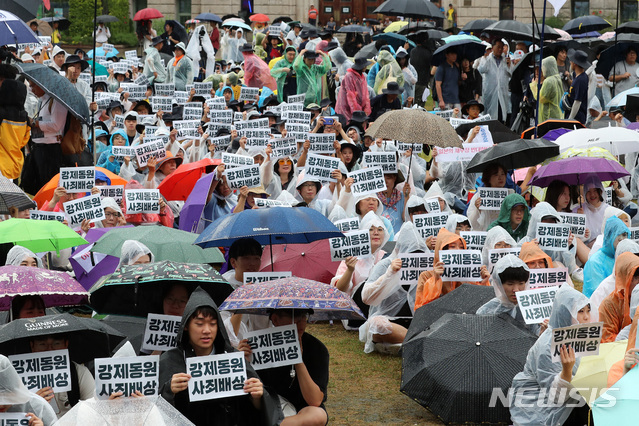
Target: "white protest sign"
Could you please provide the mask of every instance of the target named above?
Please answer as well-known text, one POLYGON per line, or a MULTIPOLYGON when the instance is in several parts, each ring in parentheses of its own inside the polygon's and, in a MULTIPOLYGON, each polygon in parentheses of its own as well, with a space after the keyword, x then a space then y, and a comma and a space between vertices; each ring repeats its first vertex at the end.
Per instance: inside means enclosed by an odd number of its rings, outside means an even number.
POLYGON ((536 231, 536 238, 538 241, 540 249, 549 249, 555 251, 569 251, 569 246, 568 241, 570 233, 570 226, 561 224, 538 223, 536 231))
POLYGON ((164 111, 172 111, 172 98, 168 97, 156 96, 151 96, 150 101, 153 112, 164 111))
POLYGON ((488 125, 480 125, 482 126, 477 126, 479 127, 479 131, 474 140, 475 143, 488 144, 492 145, 493 143, 493 138, 488 125))
POLYGON ((118 128, 123 129, 124 127, 124 115, 119 114, 114 116, 114 120, 115 128, 118 128))
POLYGON ((443 282, 459 281, 470 282, 477 282, 482 281, 480 269, 482 265, 481 251, 477 250, 444 250, 439 252, 440 261, 444 263, 444 272, 441 278, 443 282))
POLYGON ((287 137, 293 137, 296 141, 300 141, 302 142, 306 140, 306 134, 310 132, 310 125, 307 124, 293 123, 287 121, 284 126, 287 133, 287 137))
POLYGON ((512 247, 514 248, 491 249, 489 251, 488 268, 489 272, 491 272, 495 264, 503 257, 509 254, 513 254, 514 256, 519 257, 521 249, 520 247, 512 247))
POLYGON ((140 392, 145 396, 154 396, 158 394, 159 384, 159 355, 151 355, 147 356, 126 357, 110 358, 95 358, 95 388, 96 398, 100 400, 107 400, 111 394, 118 392, 122 392, 124 397, 129 397, 135 394, 135 392, 140 392))
POLYGON ((175 85, 172 83, 154 83, 155 93, 156 96, 165 97, 172 97, 175 91, 175 85))
POLYGON ((214 122, 209 122, 208 126, 207 127, 207 133, 212 134, 217 134, 217 133, 220 129, 224 129, 228 131, 230 134, 231 130, 232 124, 228 123, 214 122))
POLYGON ((70 368, 71 364, 68 349, 59 350, 13 355, 8 356, 8 357, 17 373, 28 390, 34 393, 43 388, 52 386, 54 393, 71 391, 71 379, 70 368))
POLYGON ((158 189, 128 189, 125 191, 126 213, 129 214, 137 214, 141 213, 158 214, 160 213, 160 204, 159 206, 160 194, 158 189))
POLYGON ((192 402, 206 400, 246 395, 243 389, 244 383, 247 379, 245 360, 243 352, 234 352, 217 355, 201 356, 186 358, 186 372, 191 375, 188 385, 189 400, 192 402))
POLYGON ((398 151, 403 152, 405 152, 412 149, 412 153, 415 154, 419 154, 423 152, 423 144, 414 144, 406 143, 398 141, 395 141, 396 144, 398 148, 398 151))
POLYGON ((203 96, 207 97, 207 98, 211 96, 212 86, 213 82, 193 82, 193 87, 195 91, 195 95, 198 96, 203 96))
POLYGON ((113 69, 114 74, 121 74, 125 75, 130 67, 125 63, 123 62, 110 62, 109 64, 109 68, 113 69))
POLYGON ((245 272, 243 276, 243 284, 251 284, 262 283, 279 279, 284 278, 288 278, 292 276, 292 271, 282 271, 280 272, 245 272))
POLYGON ((402 262, 402 266, 400 272, 400 284, 404 286, 417 285, 420 274, 425 271, 429 271, 433 269, 434 259, 434 253, 418 253, 406 254, 400 253, 399 256, 402 262))
POLYGON ((254 165, 241 166, 225 170, 224 174, 226 175, 227 183, 231 189, 238 189, 244 186, 251 188, 259 187, 261 183, 260 169, 258 164, 252 164, 254 165))
POLYGON ((138 59, 137 52, 136 50, 128 50, 130 51, 125 51, 125 58, 128 59, 132 60, 136 60, 138 59))
POLYGON ((330 238, 329 241, 332 261, 339 261, 351 256, 357 257, 360 259, 371 257, 372 253, 369 230, 358 230, 345 233, 343 237, 330 238))
POLYGON ((273 151, 272 156, 274 159, 286 157, 293 156, 297 153, 297 144, 294 138, 288 137, 284 138, 275 138, 268 141, 271 145, 273 151))
POLYGON ((302 103, 305 101, 306 93, 301 93, 303 94, 293 95, 287 96, 287 103, 302 103))
POLYGON ((363 169, 347 173, 347 178, 353 178, 354 182, 351 188, 352 193, 355 197, 373 194, 384 191, 387 189, 382 168, 380 167, 372 167, 363 169))
POLYGON ((602 336, 603 322, 579 324, 566 327, 552 329, 551 351, 552 357, 552 361, 557 363, 561 362, 560 353, 561 345, 571 346, 574 351, 576 358, 591 355, 598 355, 602 336))
POLYGON ((562 267, 560 268, 553 268, 531 269, 530 268, 529 287, 531 289, 554 286, 560 286, 566 283, 568 278, 568 271, 566 267, 562 267))
POLYGON ((103 109, 108 107, 111 101, 119 101, 120 95, 119 93, 99 92, 95 92, 95 101, 99 108, 103 109))
POLYGON ((481 200, 480 210, 488 210, 499 211, 504 200, 508 195, 508 189, 504 188, 479 187, 477 190, 478 196, 481 200))
POLYGON ((231 142, 231 136, 229 135, 224 135, 226 136, 221 136, 207 139, 207 143, 208 145, 212 144, 215 145, 215 151, 224 153, 230 144, 231 142))
POLYGON ((107 43, 103 43, 101 46, 104 52, 107 53, 113 51, 114 47, 114 45, 107 43))
MULTIPOLYGON (((157 159, 161 159, 166 157, 166 151, 165 146, 168 141, 169 136, 163 136, 155 137, 154 135, 153 139, 141 145, 137 145, 134 147, 135 149, 137 161, 139 166, 142 167, 146 166, 150 158, 154 157, 157 159)), ((147 138, 148 140, 153 138, 147 138)))
POLYGON ((233 120, 233 110, 219 110, 209 109, 209 117, 212 121, 226 123, 231 124, 233 120))
POLYGON ((286 119, 288 123, 310 124, 311 118, 311 112, 307 111, 288 111, 286 114, 286 119))
POLYGON ((68 219, 69 226, 73 227, 81 224, 84 219, 89 220, 89 222, 94 222, 104 220, 105 218, 104 210, 101 204, 101 198, 100 194, 93 195, 70 201, 63 203, 63 207, 68 219))
POLYGON ((240 96, 238 100, 238 101, 242 102, 243 101, 250 101, 254 102, 257 100, 255 99, 259 97, 259 88, 250 87, 244 86, 241 87, 240 96))
POLYGON ((453 128, 456 128, 463 124, 472 123, 472 120, 466 119, 457 118, 451 117, 449 120, 449 122, 453 128))
POLYGON ((552 311, 552 306, 559 287, 555 286, 540 288, 515 292, 519 307, 526 324, 538 324, 543 322, 544 320, 549 319, 552 311))
POLYGON ((611 187, 608 187, 604 188, 604 196, 605 200, 604 200, 607 204, 612 205, 613 199, 613 188, 611 187))
POLYGON ((207 99, 205 102, 208 107, 212 110, 225 110, 227 106, 226 102, 224 97, 215 97, 213 98, 207 99))
POLYGON ((235 126, 238 131, 249 129, 259 129, 257 128, 269 129, 269 121, 268 117, 264 117, 266 118, 262 118, 250 120, 239 121, 235 123, 235 126))
POLYGON ((185 91, 180 91, 176 90, 173 96, 173 99, 180 105, 185 104, 189 98, 190 97, 190 93, 185 91))
POLYGON ((466 241, 466 245, 468 249, 475 250, 479 250, 481 251, 485 243, 487 232, 475 231, 462 231, 459 235, 466 241))
POLYGON ((285 326, 268 328, 263 330, 248 332, 245 336, 252 351, 252 365, 255 370, 260 370, 264 369, 296 364, 300 363, 302 359, 302 355, 299 344, 297 328, 294 324, 285 326))
POLYGON ((79 193, 90 192, 95 184, 95 167, 61 167, 58 186, 64 187, 67 191, 67 193, 79 193))
POLYGON ((116 202, 116 203, 120 204, 122 200, 124 191, 124 185, 105 185, 103 186, 99 186, 100 192, 100 197, 102 198, 106 197, 113 198, 116 202))
POLYGON ((64 213, 58 212, 54 212, 34 210, 29 210, 30 219, 39 220, 56 220, 62 223, 66 218, 64 213))
POLYGON ((333 145, 335 141, 335 134, 311 133, 306 133, 306 140, 310 140, 310 145, 309 152, 313 153, 322 154, 330 154, 336 151, 333 145))
POLYGON ((147 77, 143 74, 139 74, 137 78, 134 81, 135 84, 147 87, 151 84, 150 83, 147 77))
POLYGON ((202 118, 203 112, 203 108, 201 107, 185 107, 183 110, 183 119, 186 120, 199 120, 202 118))
POLYGON ((27 417, 27 412, 4 412, 0 414, 0 426, 29 426, 30 422, 30 417, 27 417))
POLYGON ((351 231, 358 230, 360 222, 358 217, 352 217, 354 218, 349 218, 335 221, 334 224, 341 232, 345 233, 351 231))
POLYGON ((631 227, 629 228, 630 234, 628 235, 628 239, 635 241, 639 241, 639 227, 631 227))
POLYGON ((438 197, 430 197, 432 198, 425 199, 424 202, 425 207, 427 212, 432 213, 440 213, 441 211, 441 206, 438 197))
POLYGON ((462 143, 463 148, 453 147, 446 148, 438 147, 433 148, 437 151, 437 161, 441 163, 457 161, 469 161, 473 158, 475 154, 493 146, 493 144, 485 144, 472 142, 474 143, 462 143))
POLYGON ((130 99, 134 99, 139 100, 146 98, 146 93, 147 87, 143 85, 139 85, 134 83, 122 83, 121 86, 123 88, 123 92, 130 93, 130 99))
POLYGON ((340 160, 336 158, 318 155, 308 152, 306 162, 304 169, 305 171, 305 176, 310 176, 318 178, 322 182, 336 182, 335 178, 331 177, 331 173, 339 168, 340 160))
POLYGON ((228 170, 230 168, 241 166, 251 165, 255 164, 254 158, 249 156, 233 154, 228 153, 224 152, 222 155, 222 162, 228 170))
POLYGON ((559 213, 562 219, 562 224, 569 225, 572 233, 577 237, 585 237, 587 227, 585 214, 567 213, 559 213))
POLYGON ((454 110, 452 109, 448 109, 450 110, 438 111, 433 111, 435 114, 436 115, 447 120, 448 120, 453 117, 454 113, 454 110))
POLYGON ((281 33, 281 26, 279 25, 270 25, 267 30, 269 36, 278 37, 280 37, 281 33))
POLYGON ((259 208, 282 207, 292 207, 290 203, 283 201, 276 200, 270 199, 259 198, 255 198, 254 201, 255 203, 255 207, 259 208))
POLYGON ((177 342, 176 338, 181 322, 181 316, 166 315, 149 313, 147 317, 146 326, 142 345, 142 349, 148 351, 167 351, 177 346, 177 342))
POLYGON ((381 167, 384 172, 390 174, 397 173, 397 158, 395 152, 374 152, 368 151, 363 153, 363 158, 362 163, 363 167, 374 167, 376 166, 381 167))
POLYGON ((413 222, 417 231, 421 234, 422 238, 426 239, 431 236, 435 236, 438 234, 439 230, 445 227, 448 217, 447 213, 436 213, 432 213, 417 215, 413 215, 413 222))
POLYGON ((136 157, 136 148, 132 146, 115 146, 115 145, 111 147, 111 152, 114 157, 116 161, 123 161, 125 156, 126 157, 132 158, 136 157))

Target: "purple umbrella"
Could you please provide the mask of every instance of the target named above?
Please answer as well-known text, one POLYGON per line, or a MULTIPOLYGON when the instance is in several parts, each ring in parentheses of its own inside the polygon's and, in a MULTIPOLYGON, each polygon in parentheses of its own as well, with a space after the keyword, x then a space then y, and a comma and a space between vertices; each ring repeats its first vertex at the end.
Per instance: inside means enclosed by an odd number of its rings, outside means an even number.
POLYGON ((551 140, 549 141, 554 141, 559 137, 564 134, 569 132, 573 130, 571 129, 560 128, 558 129, 554 129, 550 131, 544 135, 544 139, 551 140))
POLYGON ((22 266, 2 266, 0 270, 0 311, 6 311, 10 309, 12 298, 18 295, 38 295, 42 297, 47 307, 78 305, 88 302, 88 294, 81 284, 66 273, 38 268, 22 266))
POLYGON ((554 161, 546 165, 539 168, 531 180, 530 185, 541 187, 548 187, 553 180, 560 180, 570 185, 578 185, 586 180, 578 175, 595 175, 602 181, 608 181, 617 179, 621 177, 628 176, 630 173, 617 162, 606 158, 590 157, 570 157, 570 158, 554 161))
POLYGON ((193 189, 184 204, 180 214, 179 229, 188 232, 197 233, 197 229, 204 209, 205 208, 208 195, 215 173, 215 172, 202 176, 196 183, 193 189))
POLYGON ((635 122, 631 123, 627 126, 626 125, 626 129, 632 130, 639 131, 639 122, 635 122))

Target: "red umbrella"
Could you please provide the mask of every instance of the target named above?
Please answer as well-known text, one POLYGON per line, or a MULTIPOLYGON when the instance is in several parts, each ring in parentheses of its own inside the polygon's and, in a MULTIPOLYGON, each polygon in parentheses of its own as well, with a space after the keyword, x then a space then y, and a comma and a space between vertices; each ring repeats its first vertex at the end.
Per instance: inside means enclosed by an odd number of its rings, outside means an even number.
MULTIPOLYGON (((340 262, 331 262, 330 249, 328 240, 319 240, 317 241, 305 244, 273 245, 273 271, 291 271, 293 276, 322 282, 328 284, 335 275, 340 262)), ((265 248, 262 258, 261 271, 266 272, 271 272, 271 253, 269 248, 265 248)))
POLYGON ((133 21, 149 20, 153 19, 164 18, 164 15, 156 9, 154 8, 146 8, 139 10, 135 15, 133 21))
POLYGON ((167 201, 173 201, 178 200, 185 201, 193 189, 197 181, 201 178, 203 174, 212 172, 215 167, 221 164, 221 159, 211 160, 209 157, 196 162, 183 164, 161 182, 158 188, 167 201))
POLYGON ((257 14, 255 14, 249 17, 249 20, 252 22, 265 23, 270 21, 270 19, 267 15, 259 13, 257 14))

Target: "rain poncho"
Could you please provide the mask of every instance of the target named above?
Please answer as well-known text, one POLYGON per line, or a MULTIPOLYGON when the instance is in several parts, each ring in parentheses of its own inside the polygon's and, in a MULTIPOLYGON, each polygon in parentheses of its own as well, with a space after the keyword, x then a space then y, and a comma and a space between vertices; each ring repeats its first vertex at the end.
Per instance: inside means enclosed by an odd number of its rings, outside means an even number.
POLYGON ((126 240, 122 245, 121 250, 120 261, 118 267, 134 264, 139 258, 145 255, 150 255, 150 263, 154 262, 154 256, 150 249, 147 246, 140 242, 135 240, 126 240))
POLYGON ((492 53, 487 57, 485 56, 480 59, 477 69, 482 75, 482 102, 485 107, 485 112, 495 119, 499 118, 499 107, 501 107, 501 117, 505 119, 510 108, 511 103, 508 88, 513 65, 507 65, 506 60, 503 56, 499 62, 495 59, 495 57, 492 53))
MULTIPOLYGON (((540 93, 539 106, 539 123, 551 119, 563 119, 563 114, 560 107, 561 99, 564 93, 562 81, 557 66, 556 59, 552 56, 542 59, 542 71, 544 78, 540 93)), ((537 84, 535 81, 533 89, 533 93, 537 93, 537 84)))
MULTIPOLYGON (((583 202, 583 212, 586 216, 587 223, 591 233, 590 236, 590 240, 594 239, 604 231, 602 231, 605 221, 604 217, 606 209, 610 206, 603 200, 599 206, 600 207, 595 207, 586 200, 583 202)), ((594 176, 590 176, 584 181, 583 192, 585 195, 590 189, 595 188, 600 189, 603 196, 605 192, 602 184, 598 177, 594 176)), ((578 207, 574 207, 573 212, 577 211, 578 207)))
MULTIPOLYGON (((565 403, 578 404, 570 397, 568 392, 560 392, 561 388, 572 389, 572 384, 561 379, 562 363, 552 361, 551 348, 553 329, 570 326, 578 323, 577 318, 578 312, 588 304, 588 298, 581 293, 565 285, 560 288, 556 294, 548 327, 529 351, 523 372, 518 373, 514 378, 509 396, 511 420, 515 426, 522 425, 561 425, 571 413, 572 407, 565 403)), ((580 360, 578 357, 572 371, 574 377, 578 369, 580 360)))
MULTIPOLYGON (((110 208, 114 210, 122 216, 124 216, 123 212, 122 212, 121 208, 113 198, 109 197, 105 197, 101 199, 103 209, 110 208)), ((106 219, 104 220, 95 222, 94 224, 96 228, 105 228, 104 223, 106 219)), ((118 226, 116 221, 116 226, 118 226)))
MULTIPOLYGON (((611 366, 608 375, 608 379, 607 386, 611 387, 623 376, 624 372, 624 360, 623 358, 611 366)), ((635 309, 636 311, 633 317, 629 332, 628 333, 628 341, 626 349, 627 351, 636 347, 637 334, 639 322, 639 310, 635 309)), ((633 289, 633 299, 635 299, 635 293, 638 293, 633 289)), ((631 302, 634 305, 635 302, 632 299, 631 302)))
POLYGON ((599 320, 604 323, 602 341, 602 343, 615 341, 617 334, 625 327, 631 323, 631 319, 634 314, 630 310, 630 295, 634 289, 632 286, 633 277, 639 266, 639 257, 632 253, 627 252, 619 255, 614 264, 615 274, 615 290, 603 300, 599 308, 599 320))
POLYGON ((601 282, 605 278, 612 273, 615 262, 615 242, 618 236, 624 234, 629 235, 629 228, 618 218, 615 215, 606 221, 604 237, 604 244, 600 250, 587 261, 584 267, 584 276, 583 293, 589 298, 601 282))
POLYGON ((225 31, 221 39, 221 43, 224 53, 223 59, 227 61, 233 61, 237 63, 242 62, 243 58, 239 48, 248 41, 243 37, 243 30, 239 27, 235 32, 231 31, 228 35, 225 31), (236 37, 239 33, 240 37, 236 37))
POLYGON ((285 68, 292 69, 294 63, 288 61, 286 51, 285 51, 284 55, 277 61, 273 67, 270 72, 275 79, 277 83, 277 91, 278 101, 282 102, 286 101, 283 96, 284 91, 284 87, 288 73, 284 70, 285 68))
POLYGON ((119 135, 123 137, 125 142, 125 146, 129 146, 129 140, 127 135, 124 129, 118 129, 111 134, 109 146, 103 151, 99 158, 97 163, 97 167, 101 167, 106 169, 113 173, 118 174, 120 173, 121 166, 121 162, 115 158, 112 161, 108 158, 114 155, 112 154, 113 140, 115 135, 119 135))
POLYGON ((495 226, 488 231, 486 237, 484 245, 482 249, 482 261, 483 265, 488 266, 489 264, 489 251, 495 249, 495 245, 499 243, 506 243, 512 248, 516 247, 517 244, 513 238, 505 229, 500 226, 495 226))
MULTIPOLYGON (((468 204, 467 211, 466 213, 470 221, 470 223, 474 231, 486 231, 490 225, 492 223, 499 218, 500 211, 479 209, 474 205, 479 195, 477 191, 468 204)), ((509 190, 509 194, 514 191, 509 190)))
POLYGON ((337 74, 341 77, 345 77, 347 70, 353 66, 353 62, 349 59, 346 54, 341 47, 332 50, 328 53, 330 58, 337 68, 337 74))
POLYGON ((534 261, 545 260, 545 268, 553 268, 554 266, 553 262, 550 256, 543 251, 539 246, 539 245, 531 241, 530 242, 526 242, 521 245, 520 255, 519 256, 522 261, 527 264, 534 261))
POLYGON ((185 54, 175 65, 176 58, 171 59, 167 65, 167 83, 174 83, 176 91, 185 91, 187 85, 193 84, 194 74, 194 68, 189 57, 185 54))
POLYGON ((475 173, 465 173, 469 161, 457 161, 441 163, 435 160, 430 171, 433 177, 440 178, 438 182, 444 194, 451 194, 456 197, 465 201, 468 191, 475 188, 475 173))
POLYGON ((445 207, 442 211, 442 213, 452 213, 445 196, 439 184, 435 180, 431 185, 427 192, 426 192, 424 196, 424 200, 431 198, 437 198, 445 203, 445 207))
MULTIPOLYGON (((631 294, 629 306, 629 313, 631 318, 634 318, 637 312, 637 308, 639 307, 639 286, 635 286, 631 294)), ((629 340, 629 333, 632 325, 631 323, 627 325, 620 331, 615 340, 616 341, 629 340)))
POLYGON ((456 231, 457 225, 466 222, 470 223, 468 218, 466 216, 459 214, 450 214, 447 219, 447 221, 445 225, 445 229, 452 233, 456 233, 456 231))
POLYGON ((608 218, 615 216, 621 219, 625 223, 631 223, 631 219, 629 215, 624 211, 612 206, 608 206, 604 211, 603 219, 601 223, 601 227, 600 234, 596 237, 595 241, 592 246, 588 256, 591 257, 603 246, 603 240, 605 224, 608 218))
POLYGON ((354 111, 363 111, 369 116, 371 112, 371 109, 368 88, 364 74, 352 69, 348 69, 341 82, 340 89, 337 96, 335 111, 344 116, 347 122, 351 120, 354 111))
MULTIPOLYGON (((332 199, 322 199, 319 190, 315 197, 307 206, 319 212, 326 217, 328 217, 335 203, 337 197, 335 193, 332 199)), ((303 170, 297 178, 293 186, 293 182, 290 183, 292 187, 297 189, 302 185, 307 182, 316 182, 321 184, 320 180, 316 177, 308 175, 303 170)), ((295 196, 301 199, 301 197, 298 192, 295 196)), ((283 195, 286 191, 282 192, 283 195)))
MULTIPOLYGON (((512 254, 508 254, 500 259, 496 264, 491 275, 491 283, 494 289, 496 297, 492 299, 478 309, 476 315, 496 315, 505 312, 518 321, 529 330, 538 336, 540 328, 539 324, 526 324, 520 309, 517 304, 513 303, 506 294, 500 275, 508 268, 523 268, 529 272, 528 266, 520 259, 512 254)), ((526 282, 525 290, 529 290, 529 284, 526 282)))
POLYGON ((164 83, 166 80, 166 70, 163 66, 161 61, 161 57, 158 50, 153 46, 151 46, 145 50, 146 58, 144 64, 144 69, 143 73, 147 78, 149 80, 149 84, 158 83, 164 83), (157 72, 157 77, 153 74, 157 72))
POLYGON ((277 85, 274 78, 270 75, 270 70, 267 64, 252 52, 242 52, 244 60, 244 69, 245 73, 244 78, 245 84, 249 87, 254 87, 261 88, 265 86, 274 91, 277 90, 277 85))
POLYGON ((304 107, 306 107, 311 103, 319 104, 322 98, 321 91, 321 78, 331 69, 331 62, 328 55, 320 54, 322 57, 322 65, 313 64, 310 68, 305 64, 303 55, 298 55, 293 64, 293 67, 297 76, 297 93, 300 94, 305 93, 304 107))
POLYGON ((527 235, 530 216, 526 201, 523 196, 514 193, 509 195, 503 200, 499 213, 499 217, 489 225, 488 230, 489 230, 496 226, 500 226, 510 234, 517 242, 527 235), (512 229, 511 224, 511 209, 517 205, 522 205, 525 207, 523 220, 516 229, 512 229))
POLYGON ((404 84, 404 77, 401 68, 393 56, 389 51, 383 50, 378 53, 377 62, 379 69, 375 77, 375 83, 373 87, 375 93, 379 95, 389 82, 397 82, 400 88, 403 88, 404 84))
POLYGON ((34 253, 30 250, 24 247, 16 245, 11 248, 7 254, 6 259, 5 265, 19 266, 21 262, 28 258, 32 258, 36 260, 37 266, 39 268, 43 268, 43 264, 41 259, 34 253))

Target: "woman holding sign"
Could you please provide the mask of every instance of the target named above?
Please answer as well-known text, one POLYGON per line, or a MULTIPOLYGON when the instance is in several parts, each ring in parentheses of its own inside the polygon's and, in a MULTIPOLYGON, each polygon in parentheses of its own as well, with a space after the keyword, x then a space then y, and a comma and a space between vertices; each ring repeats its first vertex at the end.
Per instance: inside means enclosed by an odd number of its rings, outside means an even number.
POLYGON ((519 241, 527 235, 529 221, 530 215, 526 201, 520 194, 513 193, 509 195, 504 199, 499 211, 499 217, 488 226, 489 230, 497 226, 501 227, 509 233, 515 241, 519 241))
POLYGON ((602 248, 592 255, 584 267, 584 276, 583 293, 589 298, 603 280, 613 272, 615 261, 615 253, 617 245, 622 240, 628 237, 630 232, 627 226, 617 217, 613 216, 607 220, 604 233, 604 244, 602 248))
POLYGON ((121 162, 113 153, 113 147, 129 146, 129 141, 126 132, 122 129, 118 129, 110 136, 110 144, 100 156, 97 163, 97 167, 105 168, 115 174, 119 174, 123 160, 126 166, 129 166, 131 158, 128 156, 123 157, 121 162))
MULTIPOLYGON (((477 191, 468 204, 467 215, 474 231, 486 231, 490 225, 492 223, 499 218, 499 210, 484 210, 481 206, 481 199, 477 191)), ((487 166, 484 170, 482 176, 482 180, 484 187, 493 188, 505 188, 507 181, 507 172, 505 168, 499 164, 494 163, 487 166)), ((514 192, 510 188, 509 193, 514 192)))
POLYGON ((621 330, 630 324, 634 313, 630 309, 630 297, 634 289, 639 282, 639 258, 633 253, 627 252, 619 255, 616 260, 614 266, 615 280, 615 290, 605 298, 599 307, 599 320, 604 323, 602 339, 602 343, 613 342, 621 330))

